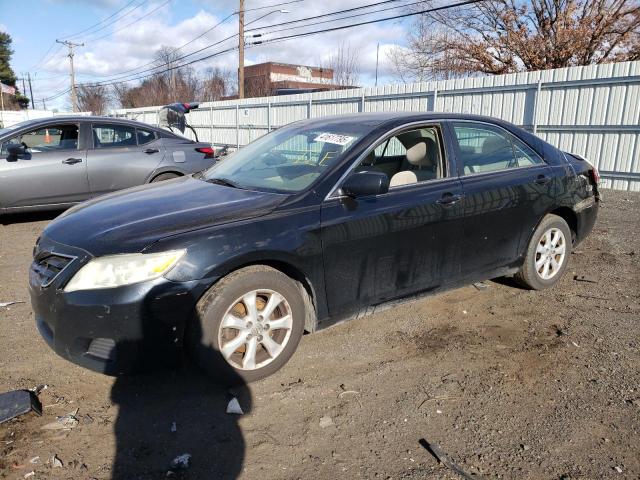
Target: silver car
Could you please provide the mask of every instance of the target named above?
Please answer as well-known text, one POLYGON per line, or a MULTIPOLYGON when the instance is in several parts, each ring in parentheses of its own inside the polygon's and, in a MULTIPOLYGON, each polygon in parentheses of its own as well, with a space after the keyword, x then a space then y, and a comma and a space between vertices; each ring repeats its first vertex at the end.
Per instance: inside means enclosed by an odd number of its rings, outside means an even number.
POLYGON ((62 209, 97 196, 113 191, 193 173, 206 169, 215 163, 214 152, 209 143, 195 142, 166 130, 130 120, 84 116, 66 116, 26 121, 0 130, 0 214, 28 210, 45 210, 62 209))

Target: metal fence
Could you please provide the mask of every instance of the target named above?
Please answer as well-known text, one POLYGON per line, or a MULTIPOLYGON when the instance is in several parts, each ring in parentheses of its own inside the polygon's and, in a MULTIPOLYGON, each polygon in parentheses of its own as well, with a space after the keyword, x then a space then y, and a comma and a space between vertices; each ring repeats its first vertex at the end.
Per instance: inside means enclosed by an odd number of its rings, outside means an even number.
MULTIPOLYGON (((430 111, 480 114, 504 119, 528 129, 561 149, 582 155, 594 162, 601 172, 604 187, 625 190, 640 191, 640 61, 493 76, 396 85, 327 92, 204 103, 188 116, 200 139, 219 145, 232 145, 240 147, 285 124, 305 118, 359 112, 398 111, 430 111)), ((117 110, 113 114, 157 125, 159 107, 117 110)))

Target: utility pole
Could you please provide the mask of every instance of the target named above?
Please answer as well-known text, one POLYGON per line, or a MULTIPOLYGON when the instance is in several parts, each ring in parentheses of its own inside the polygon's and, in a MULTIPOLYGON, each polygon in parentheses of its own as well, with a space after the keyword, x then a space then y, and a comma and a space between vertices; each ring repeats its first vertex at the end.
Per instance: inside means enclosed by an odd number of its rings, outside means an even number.
POLYGON ((70 73, 71 95, 72 111, 77 113, 77 97, 75 80, 73 59, 74 55, 74 47, 84 46, 84 43, 75 43, 68 41, 64 41, 56 40, 57 43, 63 44, 67 46, 69 51, 68 56, 70 60, 70 73))
POLYGON ((238 96, 240 99, 244 98, 244 49, 245 45, 244 32, 244 0, 239 0, 239 9, 238 13, 239 17, 239 55, 238 78, 238 96))
POLYGON ((30 94, 32 109, 35 109, 34 98, 33 96, 32 85, 30 74, 28 71, 28 82, 29 86, 30 94))

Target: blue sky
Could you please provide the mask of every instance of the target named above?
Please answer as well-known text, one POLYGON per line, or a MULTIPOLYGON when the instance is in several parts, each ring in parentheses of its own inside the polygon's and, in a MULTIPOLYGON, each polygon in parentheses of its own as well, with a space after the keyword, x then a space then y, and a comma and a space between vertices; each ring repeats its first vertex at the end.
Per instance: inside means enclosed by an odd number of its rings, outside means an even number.
MULTIPOLYGON (((0 0, 0 29, 9 32, 14 39, 12 66, 19 77, 28 71, 32 75, 36 107, 42 108, 41 100, 64 90, 69 86, 66 48, 55 44, 56 39, 80 32, 123 9, 113 18, 84 33, 74 36, 69 40, 86 43, 77 49, 75 60, 77 82, 114 80, 122 72, 138 68, 153 60, 153 53, 163 46, 178 47, 200 35, 237 9, 238 3, 218 0, 168 0, 128 0, 28 0, 21 2, 0 0)), ((377 42, 381 43, 380 66, 381 82, 397 82, 386 53, 396 46, 403 44, 410 21, 383 23, 247 49, 246 64, 271 61, 316 65, 324 63, 340 44, 348 44, 359 52, 361 84, 373 85, 377 42)), ((373 3, 369 0, 301 0, 285 5, 269 7, 288 0, 246 0, 247 23, 273 10, 288 9, 289 13, 275 12, 255 23, 254 27, 266 27, 273 24, 373 3)), ((182 50, 185 54, 237 33, 237 16, 232 18, 182 50)), ((199 70, 215 67, 236 71, 238 53, 234 51, 193 65, 199 70)), ((392 4, 395 10, 375 13, 342 22, 306 27, 307 30, 338 25, 407 12, 401 7, 410 0, 400 0, 392 4)), ((69 109, 68 94, 47 102, 46 108, 69 109)), ((238 40, 232 39, 204 52, 208 53, 234 46, 238 40)), ((287 34, 306 30, 302 29, 287 34)))

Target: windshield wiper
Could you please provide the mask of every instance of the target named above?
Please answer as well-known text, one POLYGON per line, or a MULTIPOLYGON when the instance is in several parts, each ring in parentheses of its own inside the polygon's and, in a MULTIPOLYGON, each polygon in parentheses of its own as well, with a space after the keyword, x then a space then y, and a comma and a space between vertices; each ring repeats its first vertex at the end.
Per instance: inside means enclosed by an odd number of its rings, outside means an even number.
POLYGON ((227 179, 221 178, 212 178, 205 180, 209 183, 226 186, 234 188, 242 188, 237 184, 227 179))

